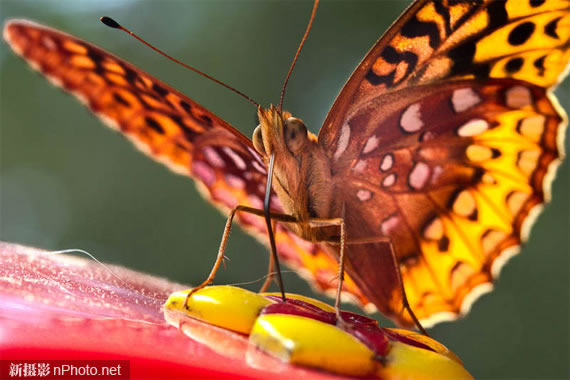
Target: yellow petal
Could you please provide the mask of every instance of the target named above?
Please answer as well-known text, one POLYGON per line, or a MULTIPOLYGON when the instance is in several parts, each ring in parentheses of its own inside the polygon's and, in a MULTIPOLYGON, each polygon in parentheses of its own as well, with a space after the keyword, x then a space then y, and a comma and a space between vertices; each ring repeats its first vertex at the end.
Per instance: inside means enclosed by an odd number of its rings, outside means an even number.
POLYGON ((210 286, 199 290, 190 297, 187 302, 186 307, 184 307, 184 303, 190 290, 181 291, 171 294, 164 306, 166 310, 181 312, 189 316, 203 321, 207 323, 227 329, 245 334, 249 334, 252 327, 256 319, 263 308, 273 302, 259 294, 240 288, 229 286, 210 286))
POLYGON ((300 316, 279 314, 261 315, 257 320, 250 334, 250 342, 269 354, 292 364, 314 367, 341 374, 356 376, 363 376, 373 374, 379 364, 373 360, 374 353, 356 338, 335 326, 300 316))
POLYGON ((433 339, 429 337, 414 331, 394 328, 393 329, 389 329, 409 338, 424 344, 428 346, 434 350, 438 353, 456 361, 460 364, 463 364, 461 360, 455 354, 442 344, 433 339))
POLYGON ((438 353, 399 342, 393 342, 385 360, 385 367, 381 368, 377 373, 378 377, 385 379, 396 380, 412 379, 417 380, 431 380, 450 379, 459 380, 463 379, 468 380, 472 380, 473 378, 460 363, 449 357, 438 353))

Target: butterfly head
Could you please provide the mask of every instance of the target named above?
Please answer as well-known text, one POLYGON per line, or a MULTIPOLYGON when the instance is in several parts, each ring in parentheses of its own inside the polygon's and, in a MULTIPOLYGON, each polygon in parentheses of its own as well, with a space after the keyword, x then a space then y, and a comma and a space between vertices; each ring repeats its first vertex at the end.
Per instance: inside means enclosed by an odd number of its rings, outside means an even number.
MULTIPOLYGON (((290 112, 285 112, 276 107, 272 106, 268 109, 258 108, 258 115, 260 123, 253 133, 253 144, 255 148, 264 158, 267 164, 271 155, 275 155, 273 187, 277 194, 285 211, 301 220, 307 220, 311 217, 327 217, 330 207, 330 199, 322 194, 331 194, 330 168, 326 154, 318 143, 316 136, 309 132, 303 122, 299 119, 291 116, 290 112)), ((295 231, 302 237, 309 238, 309 234, 304 231, 295 231)))
POLYGON ((308 131, 304 123, 299 119, 291 116, 289 112, 279 110, 277 107, 271 106, 269 109, 258 108, 258 115, 260 123, 255 130, 252 138, 255 149, 264 157, 268 157, 273 153, 279 156, 298 156, 302 154, 311 142, 316 142, 316 137, 308 131))

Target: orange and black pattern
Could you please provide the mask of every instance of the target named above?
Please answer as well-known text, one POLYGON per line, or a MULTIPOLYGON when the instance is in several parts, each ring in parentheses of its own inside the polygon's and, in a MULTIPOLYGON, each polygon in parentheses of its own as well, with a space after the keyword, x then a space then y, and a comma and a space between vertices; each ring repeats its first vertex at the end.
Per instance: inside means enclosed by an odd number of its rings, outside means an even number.
MULTIPOLYGON (((416 1, 373 48, 339 95, 319 135, 319 140, 331 153, 334 171, 349 184, 346 199, 348 224, 359 226, 351 234, 389 237, 393 244, 412 309, 425 325, 456 318, 465 313, 478 295, 489 290, 501 267, 527 238, 531 227, 542 206, 550 197, 550 186, 557 167, 564 155, 563 143, 567 116, 549 91, 565 76, 570 59, 570 1, 416 1)), ((387 254, 380 248, 368 248, 352 248, 348 255, 356 263, 349 272, 367 297, 384 313, 406 325, 412 323, 408 316, 400 314, 401 294, 383 267, 382 274, 366 269, 381 259, 366 257, 387 254)))

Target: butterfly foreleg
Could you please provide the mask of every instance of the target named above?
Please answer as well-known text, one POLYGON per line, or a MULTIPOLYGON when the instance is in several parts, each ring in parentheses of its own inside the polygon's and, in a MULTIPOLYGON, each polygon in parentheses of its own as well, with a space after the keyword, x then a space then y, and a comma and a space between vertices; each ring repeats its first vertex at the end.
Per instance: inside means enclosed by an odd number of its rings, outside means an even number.
MULTIPOLYGON (((186 298, 186 301, 197 291, 212 283, 219 268, 222 262, 224 262, 227 243, 233 223, 234 218, 237 212, 244 212, 256 215, 262 217, 264 216, 264 210, 254 208, 242 205, 238 205, 231 210, 229 214, 225 225, 216 260, 206 280, 199 285, 193 288, 188 294, 186 298)), ((270 212, 270 216, 272 220, 286 222, 295 222, 298 220, 294 217, 289 215, 270 212)), ((271 271, 274 264, 270 260, 270 267, 271 271)))
POLYGON ((370 237, 368 238, 364 238, 352 240, 346 243, 350 245, 359 244, 381 243, 385 243, 389 245, 389 249, 395 272, 402 296, 402 308, 401 310, 405 309, 407 310, 415 325, 422 334, 429 336, 427 332, 423 327, 414 313, 408 301, 404 285, 402 279, 401 274, 396 257, 395 250, 394 246, 391 239, 386 237, 370 237))
POLYGON ((346 239, 346 231, 344 218, 311 218, 309 221, 309 225, 313 228, 320 228, 334 226, 339 226, 340 230, 340 239, 335 239, 335 243, 340 242, 339 264, 338 273, 338 282, 337 291, 335 299, 335 310, 338 323, 344 323, 340 313, 340 299, 342 287, 343 286, 344 274, 346 239))

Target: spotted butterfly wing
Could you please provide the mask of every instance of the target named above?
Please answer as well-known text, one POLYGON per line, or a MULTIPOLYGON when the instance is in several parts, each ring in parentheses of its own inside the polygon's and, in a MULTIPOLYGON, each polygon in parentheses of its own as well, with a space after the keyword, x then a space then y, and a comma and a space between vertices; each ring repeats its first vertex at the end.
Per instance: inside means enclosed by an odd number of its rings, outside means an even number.
POLYGON ((207 190, 209 197, 222 207, 233 207, 237 198, 249 205, 248 195, 264 194, 263 185, 266 171, 250 141, 227 123, 177 91, 126 62, 96 47, 61 32, 28 21, 16 20, 5 25, 4 36, 14 50, 55 84, 74 94, 81 102, 85 104, 110 127, 123 133, 142 151, 167 165, 177 173, 194 175, 207 190))
MULTIPOLYGON (((565 114, 549 90, 565 76, 570 58, 570 1, 443 1, 416 1, 376 44, 349 80, 334 104, 319 134, 319 142, 330 152, 333 172, 346 183, 340 195, 344 199, 349 238, 377 236, 391 239, 411 308, 424 325, 452 319, 468 311, 473 300, 482 293, 489 290, 501 267, 527 238, 531 226, 545 201, 549 201, 551 184, 557 166, 564 155, 563 146, 566 124, 565 114)), ((405 325, 412 325, 407 313, 401 313, 402 297, 386 246, 371 247, 362 245, 348 248, 349 272, 366 297, 385 314, 405 325)))

